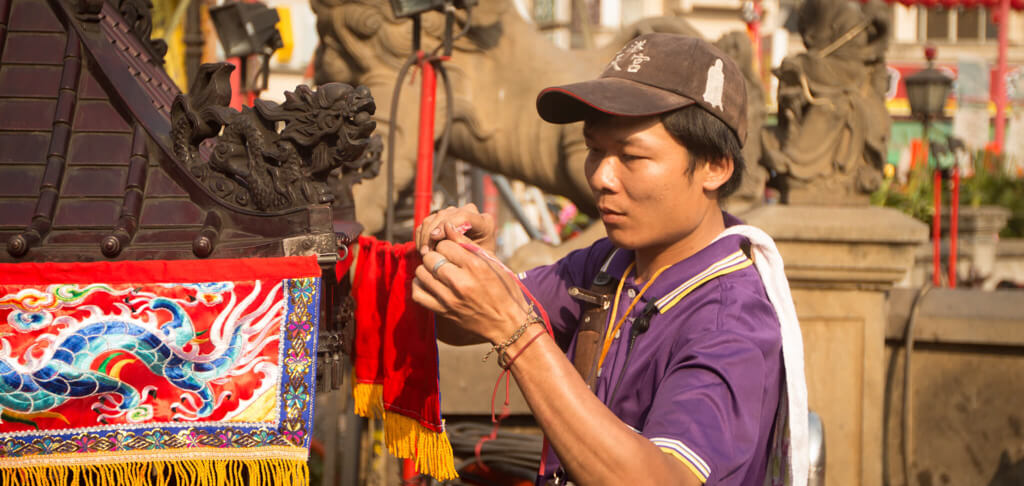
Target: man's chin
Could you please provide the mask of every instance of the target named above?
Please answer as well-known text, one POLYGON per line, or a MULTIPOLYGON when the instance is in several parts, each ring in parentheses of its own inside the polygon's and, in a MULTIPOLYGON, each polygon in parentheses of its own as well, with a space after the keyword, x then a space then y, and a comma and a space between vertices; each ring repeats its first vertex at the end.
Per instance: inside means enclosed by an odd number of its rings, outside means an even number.
POLYGON ((606 223, 604 225, 608 237, 615 247, 623 249, 632 250, 637 249, 637 242, 629 232, 616 225, 610 225, 606 223))

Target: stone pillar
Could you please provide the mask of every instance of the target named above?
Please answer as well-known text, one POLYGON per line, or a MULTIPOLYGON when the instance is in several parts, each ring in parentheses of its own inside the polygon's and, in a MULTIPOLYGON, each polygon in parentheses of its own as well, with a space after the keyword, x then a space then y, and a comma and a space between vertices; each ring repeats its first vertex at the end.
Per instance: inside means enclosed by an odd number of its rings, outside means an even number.
POLYGON ((915 248, 928 238, 927 226, 895 210, 876 207, 823 207, 774 205, 756 209, 741 216, 747 223, 762 228, 774 238, 784 261, 804 339, 809 405, 823 420, 826 440, 826 485, 831 486, 882 484, 884 372, 884 343, 887 318, 887 292, 913 265, 915 248))
MULTIPOLYGON (((987 290, 993 290, 998 282, 994 277, 997 272, 996 261, 1000 243, 999 234, 1005 227, 1011 214, 1008 209, 996 206, 984 206, 978 207, 962 206, 959 211, 958 223, 957 286, 981 287, 987 290)), ((933 247, 930 241, 919 246, 915 253, 915 265, 905 280, 898 286, 917 287, 932 281, 933 269, 933 247)), ((944 286, 948 286, 948 266, 950 262, 950 207, 942 207, 941 226, 942 239, 940 249, 941 276, 944 286)))
MULTIPOLYGON (((994 271, 1000 232, 1006 227, 1011 214, 1009 209, 998 206, 987 206, 973 207, 960 207, 958 221, 958 262, 957 267, 958 285, 965 283, 969 285, 983 283, 994 271)), ((948 269, 950 245, 950 208, 944 207, 942 215, 942 249, 943 267, 948 269)), ((991 290, 995 287, 986 289, 991 290)))

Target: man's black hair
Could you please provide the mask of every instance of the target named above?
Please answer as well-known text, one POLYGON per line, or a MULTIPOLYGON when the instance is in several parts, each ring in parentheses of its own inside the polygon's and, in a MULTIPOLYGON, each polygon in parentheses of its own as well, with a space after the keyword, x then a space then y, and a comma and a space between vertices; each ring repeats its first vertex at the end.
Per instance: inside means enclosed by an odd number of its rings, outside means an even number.
POLYGON ((729 180, 719 187, 717 194, 719 200, 724 199, 733 193, 740 186, 745 168, 745 160, 742 153, 742 147, 735 133, 722 121, 698 105, 691 105, 659 115, 667 132, 687 149, 691 159, 687 172, 688 176, 692 177, 698 165, 728 158, 733 161, 733 172, 729 180))

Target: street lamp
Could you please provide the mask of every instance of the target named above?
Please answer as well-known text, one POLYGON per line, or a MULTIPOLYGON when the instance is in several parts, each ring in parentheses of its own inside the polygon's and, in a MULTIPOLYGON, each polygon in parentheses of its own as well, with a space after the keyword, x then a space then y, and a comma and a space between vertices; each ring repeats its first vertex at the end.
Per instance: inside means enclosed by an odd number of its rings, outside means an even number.
POLYGON ((913 116, 923 118, 925 133, 927 133, 928 123, 931 119, 942 115, 945 102, 951 90, 953 80, 941 71, 934 69, 933 64, 936 53, 934 47, 927 47, 925 52, 929 67, 905 78, 905 82, 907 94, 913 116))
MULTIPOLYGON (((912 115, 921 118, 923 126, 923 135, 925 158, 925 164, 928 164, 930 148, 928 130, 931 119, 941 116, 953 82, 950 77, 932 66, 937 50, 932 46, 926 46, 925 55, 928 62, 927 68, 907 77, 905 83, 912 115)), ((933 285, 941 286, 941 267, 940 263, 941 241, 941 203, 942 181, 940 167, 934 167, 934 209, 932 229, 933 249, 933 285)), ((955 287, 956 277, 956 245, 959 173, 955 166, 953 170, 952 207, 951 222, 950 285, 955 287)))

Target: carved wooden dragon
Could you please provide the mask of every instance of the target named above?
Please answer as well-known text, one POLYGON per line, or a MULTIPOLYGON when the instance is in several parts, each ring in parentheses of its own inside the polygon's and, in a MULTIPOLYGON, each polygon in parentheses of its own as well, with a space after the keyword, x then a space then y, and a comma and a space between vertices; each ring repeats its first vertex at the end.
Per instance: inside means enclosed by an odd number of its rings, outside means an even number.
MULTIPOLYGON (((189 96, 179 95, 172 106, 173 144, 175 153, 194 177, 225 202, 234 206, 264 212, 281 212, 312 204, 333 202, 334 196, 327 183, 328 174, 338 168, 343 173, 376 173, 380 158, 364 157, 368 147, 380 146, 370 136, 376 125, 371 117, 375 109, 374 100, 365 86, 354 87, 340 83, 325 84, 314 91, 304 84, 285 94, 286 101, 282 104, 261 100, 255 101, 255 108, 243 107, 241 113, 227 106, 230 99, 229 75, 234 66, 222 63, 203 65, 189 96)), ((379 156, 379 150, 370 150, 379 156)))

